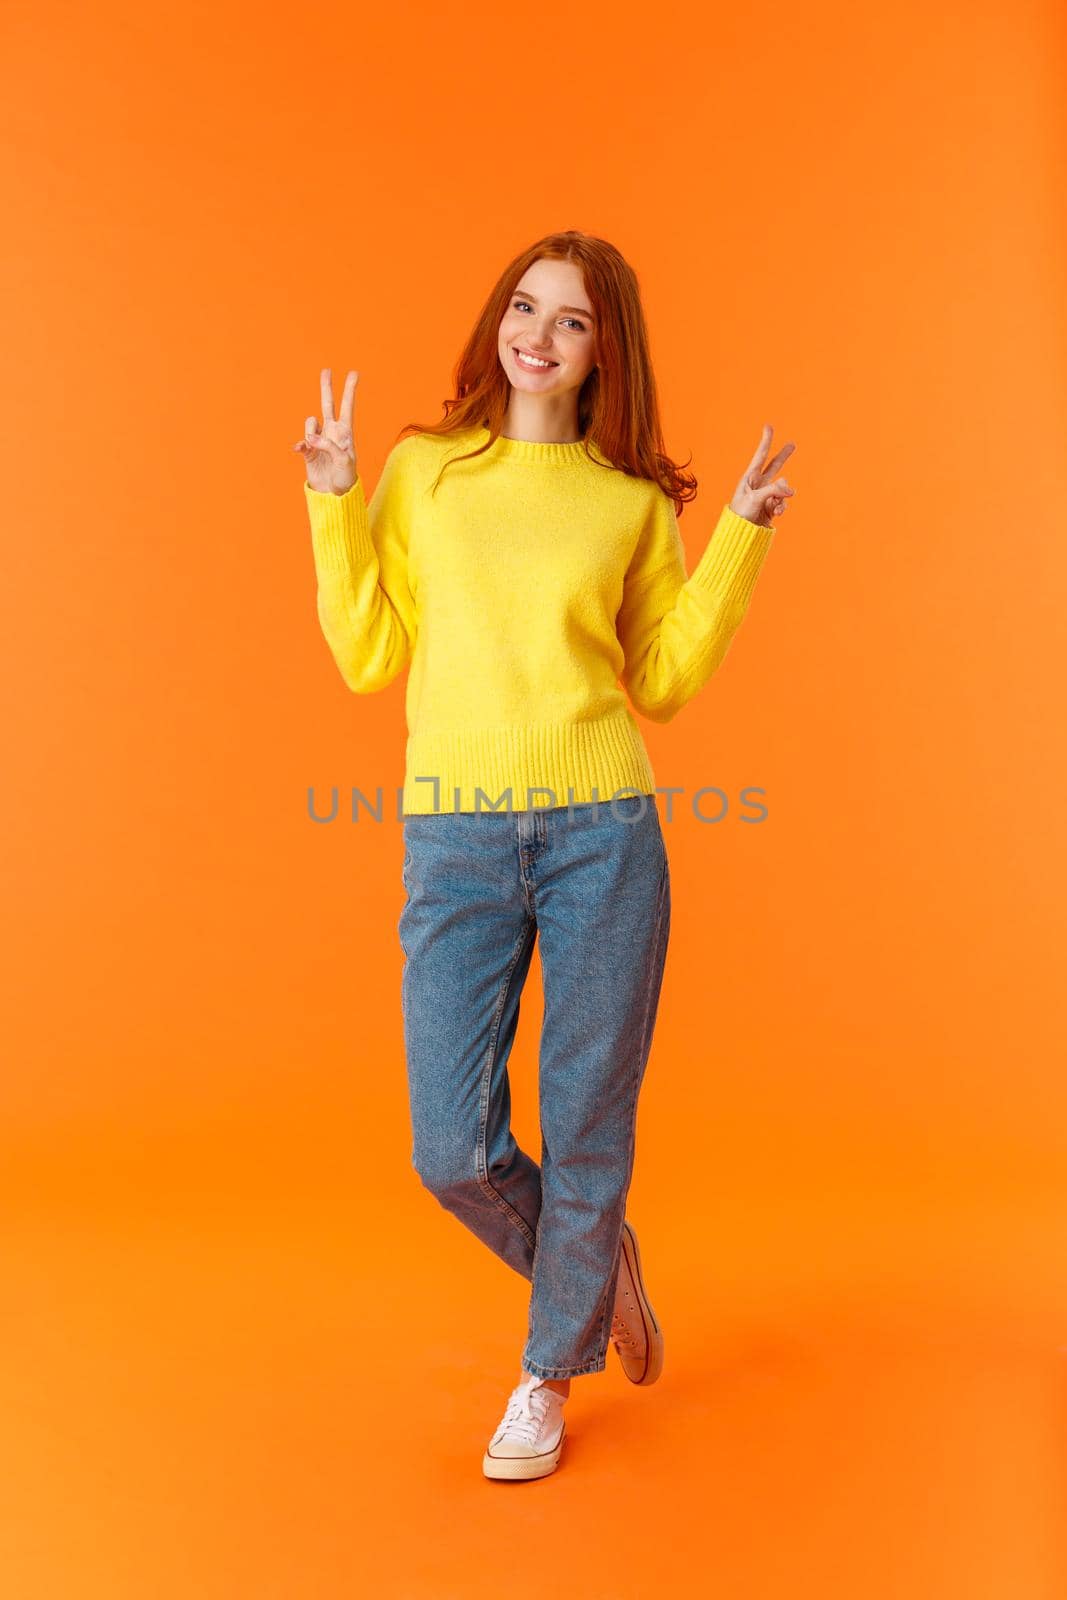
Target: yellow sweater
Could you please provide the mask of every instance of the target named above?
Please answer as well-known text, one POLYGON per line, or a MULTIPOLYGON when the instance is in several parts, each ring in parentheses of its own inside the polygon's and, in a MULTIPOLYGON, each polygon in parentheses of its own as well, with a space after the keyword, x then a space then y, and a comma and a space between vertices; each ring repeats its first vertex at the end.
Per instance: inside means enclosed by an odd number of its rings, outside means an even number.
POLYGON ((631 792, 654 793, 657 782, 633 710, 663 724, 696 694, 724 659, 775 533, 723 507, 714 534, 689 577, 673 503, 655 482, 610 469, 597 449, 589 461, 583 443, 541 443, 500 437, 483 457, 448 466, 432 499, 429 491, 442 460, 486 440, 484 426, 444 438, 413 433, 393 445, 368 506, 360 477, 343 496, 305 487, 318 585, 317 606, 321 627, 346 685, 357 694, 383 689, 408 665, 406 767, 402 798, 403 815, 577 804, 631 792))

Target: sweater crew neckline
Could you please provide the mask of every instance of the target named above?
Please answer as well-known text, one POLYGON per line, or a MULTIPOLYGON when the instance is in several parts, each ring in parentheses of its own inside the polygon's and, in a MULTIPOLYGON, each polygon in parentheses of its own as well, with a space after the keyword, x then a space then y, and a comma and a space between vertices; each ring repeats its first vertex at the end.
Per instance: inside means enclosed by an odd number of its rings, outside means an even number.
MULTIPOLYGON (((541 442, 514 438, 500 434, 494 441, 487 454, 522 461, 556 465, 577 464, 588 460, 586 438, 571 442, 541 442)), ((480 425, 475 431, 478 443, 485 443, 490 431, 487 425, 480 425)))

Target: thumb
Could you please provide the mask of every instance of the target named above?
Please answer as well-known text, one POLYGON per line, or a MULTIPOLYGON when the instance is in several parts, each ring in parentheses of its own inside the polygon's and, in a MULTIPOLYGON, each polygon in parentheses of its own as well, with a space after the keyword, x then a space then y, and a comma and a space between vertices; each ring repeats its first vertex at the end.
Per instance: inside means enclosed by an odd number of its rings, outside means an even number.
POLYGON ((324 434, 320 437, 316 438, 314 442, 317 448, 328 450, 335 461, 343 462, 347 460, 347 453, 337 445, 337 443, 324 434))
POLYGON ((305 429, 304 444, 314 450, 330 452, 335 459, 346 460, 345 453, 324 433, 320 434, 317 427, 317 422, 315 416, 309 416, 305 422, 305 429))

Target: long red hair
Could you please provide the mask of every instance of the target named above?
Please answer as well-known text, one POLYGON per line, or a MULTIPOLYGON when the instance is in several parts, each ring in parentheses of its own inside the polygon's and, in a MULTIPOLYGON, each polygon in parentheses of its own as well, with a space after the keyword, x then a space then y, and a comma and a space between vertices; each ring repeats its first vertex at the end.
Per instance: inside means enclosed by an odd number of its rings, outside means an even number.
POLYGON ((602 239, 574 229, 544 236, 513 259, 502 272, 480 312, 453 374, 455 396, 444 401, 445 418, 435 424, 407 423, 397 438, 414 431, 443 437, 482 425, 489 428, 489 439, 480 448, 445 461, 469 459, 489 449, 501 432, 512 388, 498 357, 498 331, 514 290, 531 264, 545 258, 576 263, 581 269, 596 324, 595 367, 583 382, 578 399, 578 420, 588 456, 590 439, 613 467, 629 475, 655 480, 674 502, 677 515, 697 493, 697 479, 671 460, 664 450, 656 384, 649 351, 649 338, 636 275, 617 248, 602 239))

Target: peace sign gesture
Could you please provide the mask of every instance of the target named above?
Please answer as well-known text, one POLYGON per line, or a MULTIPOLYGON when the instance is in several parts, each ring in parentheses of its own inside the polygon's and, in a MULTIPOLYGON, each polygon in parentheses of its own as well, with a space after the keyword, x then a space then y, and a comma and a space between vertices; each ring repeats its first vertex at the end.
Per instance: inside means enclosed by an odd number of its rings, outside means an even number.
POLYGON ((774 478, 775 474, 796 447, 791 441, 783 447, 765 469, 760 466, 771 445, 773 430, 771 424, 765 424, 758 447, 739 483, 730 504, 730 509, 747 520, 765 527, 773 527, 772 517, 783 512, 787 504, 786 496, 791 496, 796 492, 784 478, 774 478))
POLYGON ((320 381, 323 421, 321 430, 317 428, 315 416, 306 418, 304 438, 291 447, 304 455, 307 481, 311 488, 320 492, 344 493, 354 485, 358 474, 353 433, 353 406, 359 375, 357 371, 348 371, 342 396, 340 419, 334 419, 331 369, 325 368, 320 371, 320 381))

